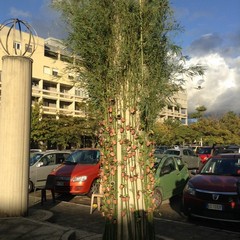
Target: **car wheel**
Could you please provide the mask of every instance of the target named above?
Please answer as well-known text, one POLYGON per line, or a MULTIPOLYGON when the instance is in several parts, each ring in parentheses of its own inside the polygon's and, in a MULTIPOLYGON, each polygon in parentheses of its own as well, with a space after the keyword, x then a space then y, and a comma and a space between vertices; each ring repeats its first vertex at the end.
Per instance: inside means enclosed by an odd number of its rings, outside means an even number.
POLYGON ((162 203, 162 194, 159 188, 156 188, 154 191, 153 197, 155 201, 154 203, 155 205, 156 209, 160 207, 162 203))
POLYGON ((92 194, 94 193, 98 193, 99 191, 99 181, 98 180, 94 180, 88 193, 87 192, 87 196, 91 198, 92 194))
POLYGON ((34 187, 34 186, 32 181, 29 181, 28 190, 29 193, 33 191, 34 187))

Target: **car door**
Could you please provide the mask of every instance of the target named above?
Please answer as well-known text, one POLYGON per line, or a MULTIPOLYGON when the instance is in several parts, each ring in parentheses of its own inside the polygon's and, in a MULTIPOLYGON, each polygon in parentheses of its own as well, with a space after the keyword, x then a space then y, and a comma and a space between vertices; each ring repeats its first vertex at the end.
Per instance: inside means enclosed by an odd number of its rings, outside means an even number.
POLYGON ((190 177, 187 165, 184 163, 180 157, 176 157, 174 158, 176 163, 178 172, 177 171, 176 184, 176 194, 182 194, 182 192, 187 182, 190 177))
POLYGON ((194 153, 191 149, 187 149, 189 158, 190 158, 191 164, 191 169, 197 169, 199 168, 200 160, 200 159, 197 154, 194 153))
POLYGON ((197 169, 199 168, 199 164, 200 160, 198 156, 196 156, 194 152, 192 150, 188 149, 183 149, 182 152, 182 156, 183 162, 187 164, 188 165, 188 169, 197 169))
POLYGON ((46 182, 47 177, 51 172, 51 171, 62 163, 66 158, 69 154, 67 153, 47 153, 49 154, 45 154, 39 161, 38 167, 36 167, 36 180, 35 187, 40 186, 44 186, 46 182))
POLYGON ((188 168, 192 168, 190 167, 192 166, 190 157, 189 157, 187 149, 183 149, 182 152, 182 158, 183 162, 187 164, 188 168))
POLYGON ((176 165, 173 156, 168 156, 164 161, 159 167, 161 169, 158 169, 157 174, 158 174, 157 179, 156 187, 158 187, 161 189, 163 200, 167 199, 171 197, 175 194, 176 190, 176 184, 178 176, 177 173, 176 165))

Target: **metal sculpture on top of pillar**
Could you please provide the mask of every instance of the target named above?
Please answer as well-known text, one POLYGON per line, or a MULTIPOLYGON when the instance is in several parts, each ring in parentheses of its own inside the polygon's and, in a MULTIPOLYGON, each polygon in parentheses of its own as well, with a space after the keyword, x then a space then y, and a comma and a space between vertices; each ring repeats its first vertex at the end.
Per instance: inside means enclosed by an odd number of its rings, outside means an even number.
POLYGON ((2 85, 1 94, 0 117, 0 202, 0 217, 5 217, 28 216, 28 192, 29 170, 30 127, 31 109, 31 95, 32 63, 32 59, 30 58, 36 49, 35 37, 37 35, 34 29, 27 23, 18 19, 9 19, 0 26, 0 46, 6 54, 2 58, 2 70, 1 79, 2 85))

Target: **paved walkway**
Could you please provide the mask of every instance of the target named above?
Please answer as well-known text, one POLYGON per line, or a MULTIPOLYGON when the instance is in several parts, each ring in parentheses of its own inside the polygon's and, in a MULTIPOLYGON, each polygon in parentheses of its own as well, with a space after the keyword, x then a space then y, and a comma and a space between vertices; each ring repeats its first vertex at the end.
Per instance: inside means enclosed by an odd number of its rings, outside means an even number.
MULTIPOLYGON (((25 218, 0 218, 0 240, 80 240, 101 240, 104 227, 104 219, 98 211, 94 211, 93 214, 89 214, 90 207, 85 205, 59 201, 54 204, 49 200, 42 205, 40 203, 38 198, 30 198, 29 216, 25 218)), ((156 217, 155 222, 156 240, 201 240, 205 239, 214 240, 240 240, 240 234, 226 231, 213 229, 187 223, 164 220, 156 217)))

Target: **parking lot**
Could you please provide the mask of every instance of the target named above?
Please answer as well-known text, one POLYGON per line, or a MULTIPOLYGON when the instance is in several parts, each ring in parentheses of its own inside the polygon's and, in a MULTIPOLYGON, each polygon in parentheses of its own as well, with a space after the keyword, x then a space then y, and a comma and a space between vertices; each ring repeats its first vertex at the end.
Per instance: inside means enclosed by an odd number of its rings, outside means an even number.
MULTIPOLYGON (((203 219, 196 219, 189 221, 187 217, 182 213, 181 208, 181 197, 177 196, 169 200, 164 201, 160 208, 156 211, 154 215, 155 219, 159 220, 163 219, 168 221, 172 221, 182 223, 188 223, 193 224, 198 226, 209 227, 216 229, 236 232, 240 234, 239 224, 235 224, 220 222, 201 220, 203 219)), ((75 204, 76 208, 83 205, 90 211, 90 198, 86 196, 61 195, 56 195, 56 200, 60 202, 66 202, 75 204)), ((40 202, 41 196, 41 191, 30 192, 29 198, 30 200, 30 205, 32 205, 40 202)), ((47 190, 47 204, 43 203, 42 209, 49 208, 49 202, 51 202, 51 193, 47 190)), ((94 211, 92 217, 96 216, 94 211)), ((90 213, 86 209, 87 214, 90 213)))

